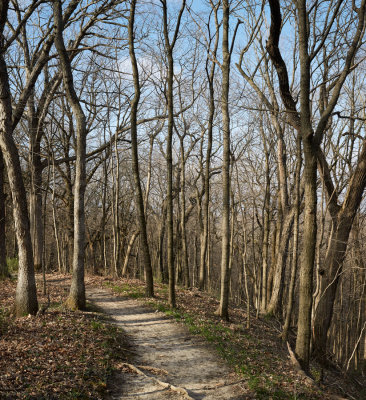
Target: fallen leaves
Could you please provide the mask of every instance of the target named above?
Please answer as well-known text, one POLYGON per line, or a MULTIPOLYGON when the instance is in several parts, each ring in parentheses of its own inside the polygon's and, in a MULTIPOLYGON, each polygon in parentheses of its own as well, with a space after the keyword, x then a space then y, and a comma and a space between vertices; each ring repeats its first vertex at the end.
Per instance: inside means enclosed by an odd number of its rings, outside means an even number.
MULTIPOLYGON (((13 319, 9 317, 11 306, 14 298, 15 282, 8 280, 0 282, 0 306, 5 323, 0 325, 0 398, 86 398, 101 399, 106 390, 106 383, 108 374, 113 366, 113 359, 126 360, 120 346, 125 340, 121 332, 114 327, 104 323, 102 317, 87 313, 67 311, 60 306, 68 293, 63 288, 68 285, 68 280, 64 277, 59 277, 53 282, 51 277, 48 287, 52 303, 50 309, 41 317, 28 317, 13 319)), ((40 295, 40 303, 47 300, 40 295)))
MULTIPOLYGON (((263 399, 279 399, 283 400, 296 398, 316 400, 332 399, 334 395, 331 390, 332 382, 337 381, 348 393, 352 393, 355 399, 362 399, 357 394, 359 390, 340 374, 331 371, 327 372, 325 383, 315 387, 299 376, 289 361, 287 348, 279 337, 280 324, 275 319, 258 318, 253 314, 251 318, 251 325, 250 329, 245 328, 247 316, 243 307, 230 307, 230 322, 222 321, 215 313, 219 303, 217 299, 204 292, 200 292, 196 289, 189 290, 177 288, 176 292, 177 310, 170 310, 168 303, 168 291, 166 285, 156 284, 154 289, 156 296, 153 300, 147 300, 149 304, 180 322, 184 322, 188 327, 191 333, 203 335, 216 349, 222 357, 228 361, 246 382, 246 387, 251 389, 254 398, 263 399)), ((104 282, 105 286, 112 288, 117 295, 128 296, 134 293, 144 291, 144 286, 142 282, 134 279, 121 279, 113 282, 104 282)))

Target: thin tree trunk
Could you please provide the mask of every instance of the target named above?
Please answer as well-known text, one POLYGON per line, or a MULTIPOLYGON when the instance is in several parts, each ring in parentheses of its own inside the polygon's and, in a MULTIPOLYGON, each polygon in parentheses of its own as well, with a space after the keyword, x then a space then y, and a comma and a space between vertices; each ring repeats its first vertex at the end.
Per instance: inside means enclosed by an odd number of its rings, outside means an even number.
MULTIPOLYGON (((207 132, 207 138, 206 161, 204 173, 204 195, 202 208, 203 218, 203 231, 201 236, 200 257, 198 289, 203 290, 205 285, 205 281, 207 276, 207 252, 209 231, 208 233, 209 217, 210 191, 210 173, 212 148, 213 132, 213 127, 215 112, 215 99, 214 80, 216 67, 216 63, 212 61, 210 72, 208 69, 208 65, 206 65, 206 71, 209 87, 209 110, 207 132)), ((209 59, 212 57, 216 57, 219 41, 219 33, 217 17, 218 6, 215 9, 216 37, 212 53, 208 51, 207 64, 209 59)))
POLYGON ((172 151, 173 129, 174 119, 173 96, 174 60, 173 62, 173 50, 177 40, 181 19, 185 6, 186 1, 182 0, 182 4, 176 24, 173 39, 170 41, 169 34, 167 2, 166 0, 161 0, 163 11, 163 24, 165 47, 166 55, 168 64, 167 79, 167 98, 168 120, 168 128, 166 146, 167 178, 167 259, 169 278, 169 304, 171 308, 176 308, 175 287, 174 254, 174 246, 173 233, 174 229, 173 224, 173 176, 172 151))
POLYGON ((58 264, 58 268, 59 272, 64 272, 62 257, 58 232, 56 213, 55 200, 55 188, 56 184, 55 179, 55 171, 54 158, 52 158, 53 165, 52 169, 52 173, 53 183, 51 200, 52 206, 53 226, 56 243, 57 256, 58 264))
POLYGON ((33 109, 29 123, 30 125, 31 139, 29 160, 31 173, 31 183, 30 206, 30 222, 33 248, 34 266, 36 271, 42 271, 43 243, 43 234, 42 211, 42 170, 43 170, 40 153, 40 140, 38 132, 38 120, 34 114, 34 104, 29 108, 33 109))
POLYGON ((185 173, 186 163, 184 147, 184 135, 180 137, 181 156, 180 169, 180 185, 181 183, 180 189, 181 207, 180 220, 181 242, 181 263, 183 271, 183 279, 185 287, 188 288, 190 285, 190 281, 188 261, 187 243, 186 230, 186 207, 185 190, 186 192, 185 183, 185 173))
POLYGON ((222 50, 223 55, 222 70, 222 94, 221 103, 223 123, 223 154, 222 177, 222 225, 221 280, 220 303, 218 312, 221 318, 225 320, 229 319, 228 307, 229 303, 229 289, 230 273, 229 268, 230 246, 230 126, 229 101, 229 84, 230 64, 229 41, 229 2, 224 0, 222 4, 223 16, 223 27, 222 50))
POLYGON ((142 261, 145 273, 146 287, 146 295, 153 298, 154 294, 153 276, 150 253, 147 235, 144 200, 141 187, 139 168, 137 133, 137 112, 140 95, 140 88, 138 68, 135 55, 134 42, 134 24, 136 0, 131 0, 131 4, 130 11, 128 31, 129 37, 129 52, 132 65, 134 88, 134 96, 131 102, 131 115, 130 113, 132 152, 132 167, 135 186, 136 204, 138 212, 138 217, 140 233, 140 248, 142 252, 142 261))
POLYGON ((305 370, 309 369, 310 353, 311 325, 312 296, 313 294, 313 273, 315 257, 316 237, 317 228, 316 213, 317 197, 316 199, 317 179, 316 181, 317 172, 316 157, 310 140, 305 133, 304 145, 305 163, 304 169, 305 183, 305 199, 304 222, 304 234, 300 273, 299 300, 299 306, 298 329, 296 344, 296 353, 299 358, 300 363, 305 370))
POLYGON ((290 278, 289 290, 287 302, 285 322, 283 328, 281 336, 284 341, 287 341, 288 337, 288 331, 289 331, 292 313, 294 296, 295 282, 297 270, 298 260, 298 249, 299 227, 300 203, 300 178, 302 161, 301 152, 301 141, 299 137, 297 140, 297 160, 295 178, 295 195, 294 204, 295 210, 293 239, 292 258, 290 278))
POLYGON ((60 0, 56 0, 53 4, 55 29, 55 45, 59 55, 61 68, 63 76, 63 81, 67 98, 71 105, 76 122, 77 143, 76 144, 76 168, 74 190, 74 239, 73 262, 73 273, 69 296, 66 302, 67 306, 73 309, 85 309, 86 304, 85 293, 84 270, 85 246, 85 217, 84 200, 86 184, 86 125, 86 119, 74 88, 71 63, 65 47, 62 34, 63 34, 62 6, 60 0))
POLYGON ((5 278, 10 276, 10 274, 7 266, 6 257, 6 207, 5 202, 4 183, 5 167, 2 153, 0 150, 0 279, 5 278))
POLYGON ((117 135, 114 142, 114 150, 116 162, 116 169, 113 168, 113 155, 112 158, 112 164, 114 180, 113 191, 114 196, 113 197, 113 268, 115 277, 119 277, 119 267, 120 245, 120 235, 119 212, 119 206, 120 184, 120 164, 117 143, 117 135))
POLYGON ((133 233, 129 241, 127 249, 125 256, 124 262, 122 270, 122 277, 126 277, 127 269, 130 256, 134 243, 136 239, 140 233, 140 231, 137 231, 133 233))
MULTIPOLYGON (((263 230, 262 253, 262 275, 260 293, 261 291, 261 301, 259 309, 262 311, 265 311, 267 306, 267 294, 268 260, 269 241, 270 229, 270 178, 269 161, 269 157, 267 149, 267 146, 265 146, 266 160, 266 181, 265 192, 264 207, 263 214, 264 212, 263 223, 263 230)), ((264 136, 262 140, 265 140, 264 136)))
POLYGON ((168 283, 168 272, 165 267, 164 264, 164 240, 166 228, 166 224, 167 218, 166 216, 167 212, 165 201, 162 208, 161 225, 160 223, 159 238, 159 268, 160 276, 162 283, 168 283))
POLYGON ((270 315, 276 315, 280 306, 282 298, 283 290, 283 281, 286 265, 288 253, 288 246, 292 231, 293 224, 295 212, 294 208, 288 211, 288 212, 284 218, 281 236, 281 240, 277 248, 277 252, 276 263, 274 271, 272 287, 272 294, 266 312, 270 315))

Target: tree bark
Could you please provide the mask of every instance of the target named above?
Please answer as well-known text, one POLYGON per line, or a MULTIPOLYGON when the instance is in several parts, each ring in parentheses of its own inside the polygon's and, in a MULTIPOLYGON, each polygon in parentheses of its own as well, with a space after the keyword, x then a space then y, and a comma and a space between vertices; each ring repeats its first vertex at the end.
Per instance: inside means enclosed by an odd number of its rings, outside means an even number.
POLYGON ((43 242, 43 233, 42 210, 42 173, 43 169, 41 161, 40 150, 40 138, 37 137, 37 131, 38 119, 30 121, 31 125, 32 123, 31 130, 30 158, 31 178, 30 211, 30 220, 32 240, 33 247, 34 265, 36 271, 42 271, 43 242))
POLYGON ((354 219, 361 203, 364 191, 366 187, 366 141, 364 140, 357 164, 351 177, 349 185, 344 199, 341 205, 338 204, 338 195, 335 189, 329 173, 329 168, 322 152, 318 151, 317 155, 318 159, 318 167, 322 178, 325 183, 329 205, 329 209, 332 219, 332 230, 326 257, 321 272, 321 292, 320 299, 315 312, 313 335, 313 352, 315 357, 322 362, 326 362, 327 354, 327 336, 332 317, 334 304, 339 278, 342 272, 342 267, 346 254, 349 237, 354 219))
POLYGON ((5 203, 4 182, 5 168, 3 156, 0 150, 0 279, 5 278, 10 276, 10 274, 7 266, 6 257, 6 207, 5 203))
POLYGON ((222 70, 222 91, 221 104, 223 123, 223 153, 222 176, 222 218, 221 273, 221 286, 219 312, 220 317, 225 320, 229 319, 228 307, 229 303, 229 290, 230 272, 229 268, 230 246, 230 126, 229 101, 229 85, 230 63, 229 40, 229 2, 224 0, 222 4, 223 16, 223 27, 222 50, 223 55, 222 70))
MULTIPOLYGON (((19 264, 18 277, 15 302, 16 315, 20 316, 30 314, 36 314, 38 310, 38 306, 34 271, 33 256, 26 193, 23 180, 18 151, 13 139, 12 118, 12 107, 8 73, 3 51, 0 52, 0 146, 7 169, 13 202, 13 210, 16 238, 17 236, 19 264)), ((9 2, 6 0, 0 4, 0 33, 2 37, 6 21, 9 2)))
MULTIPOLYGON (((14 108, 14 113, 11 107, 11 98, 6 64, 3 55, 10 42, 5 43, 5 39, 3 36, 4 27, 6 22, 9 0, 4 0, 0 6, 0 24, 1 36, 3 37, 1 45, 0 66, 1 113, 2 115, 1 120, 3 135, 1 142, 3 146, 4 160, 8 170, 10 189, 12 193, 14 207, 13 208, 16 235, 18 243, 19 259, 19 267, 18 282, 16 296, 16 314, 21 315, 36 312, 38 307, 35 285, 34 272, 34 265, 30 227, 24 183, 22 178, 18 152, 12 137, 12 133, 22 116, 28 100, 31 95, 35 84, 48 58, 53 42, 54 37, 52 33, 44 42, 43 46, 38 53, 37 62, 19 98, 18 104, 14 108)), ((70 2, 65 13, 65 21, 67 20, 78 5, 78 0, 74 0, 70 2)), ((29 9, 26 18, 28 18, 38 4, 34 3, 29 9)), ((12 37, 12 41, 16 39, 20 32, 18 29, 12 37)))
POLYGON ((145 273, 146 287, 146 295, 153 298, 154 294, 153 276, 150 253, 147 235, 144 201, 140 179, 137 136, 137 112, 140 95, 140 88, 138 67, 134 47, 134 25, 136 0, 131 0, 131 4, 130 11, 128 31, 129 39, 129 51, 133 74, 134 88, 134 96, 131 102, 131 115, 130 113, 132 152, 132 165, 135 188, 136 205, 138 212, 138 217, 140 233, 140 244, 142 252, 142 260, 145 273))
POLYGON ((127 249, 125 256, 124 262, 122 270, 122 277, 126 277, 127 269, 130 256, 134 243, 137 237, 139 236, 140 232, 141 231, 137 231, 133 233, 129 241, 127 249))
POLYGON ((71 105, 76 122, 76 132, 77 136, 76 151, 76 167, 74 189, 74 238, 73 261, 73 273, 69 296, 66 302, 67 306, 72 309, 85 309, 86 304, 85 293, 84 270, 85 246, 85 217, 84 200, 86 184, 86 137, 87 133, 86 128, 86 119, 74 87, 71 65, 63 40, 63 25, 61 0, 55 0, 53 4, 55 29, 55 43, 59 56, 65 90, 67 98, 71 105))
POLYGON ((299 228, 300 204, 300 179, 302 162, 301 147, 301 140, 299 136, 297 139, 297 160, 295 176, 295 192, 294 205, 295 209, 294 224, 293 243, 292 254, 292 261, 291 265, 290 282, 288 292, 288 297, 287 301, 285 321, 281 336, 284 341, 287 341, 288 337, 288 333, 290 326, 291 318, 293 307, 294 296, 295 282, 297 270, 298 260, 298 250, 299 228))
POLYGON ((199 273, 198 286, 200 290, 204 289, 205 284, 207 277, 207 252, 209 231, 208 233, 209 217, 210 191, 210 175, 211 159, 213 135, 213 128, 215 112, 216 108, 215 103, 215 96, 214 81, 216 69, 216 62, 212 62, 210 70, 208 68, 209 61, 211 57, 216 58, 219 41, 219 30, 217 18, 218 5, 214 10, 216 29, 216 35, 213 50, 207 49, 206 73, 209 87, 209 110, 207 130, 207 138, 206 161, 204 172, 204 195, 202 207, 203 221, 203 230, 201 236, 199 273))
POLYGON ((294 209, 290 209, 292 210, 288 210, 283 220, 283 223, 281 235, 281 240, 277 247, 277 251, 276 264, 274 268, 273 280, 272 287, 272 294, 267 308, 266 313, 270 315, 277 315, 278 310, 281 303, 284 282, 283 281, 287 260, 288 252, 288 246, 292 231, 294 219, 294 209))
POLYGON ((186 1, 182 0, 182 4, 176 24, 173 38, 170 41, 169 34, 167 2, 166 0, 160 0, 163 8, 163 25, 165 48, 168 65, 167 78, 167 91, 168 127, 166 146, 167 178, 167 229, 167 259, 169 279, 169 304, 171 308, 176 308, 175 287, 174 254, 174 241, 173 234, 174 230, 173 221, 173 180, 172 147, 174 120, 173 93, 174 64, 173 55, 173 50, 177 40, 182 15, 185 8, 186 1))

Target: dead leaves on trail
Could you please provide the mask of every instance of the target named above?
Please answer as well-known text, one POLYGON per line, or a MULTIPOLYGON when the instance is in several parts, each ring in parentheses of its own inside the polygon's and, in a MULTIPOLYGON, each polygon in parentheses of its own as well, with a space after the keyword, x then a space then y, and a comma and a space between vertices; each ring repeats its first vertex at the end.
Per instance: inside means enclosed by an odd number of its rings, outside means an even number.
MULTIPOLYGON (((125 347, 123 335, 114 327, 104 324, 101 318, 94 314, 68 311, 61 308, 57 304, 65 298, 67 293, 59 282, 49 286, 50 290, 51 305, 44 316, 13 319, 8 316, 10 308, 14 300, 15 283, 9 280, 0 282, 0 306, 2 316, 0 323, 0 398, 35 398, 39 399, 56 398, 101 398, 106 389, 107 375, 111 368, 114 358, 125 360, 121 347, 125 347)), ((40 303, 47 301, 40 295, 40 303)))

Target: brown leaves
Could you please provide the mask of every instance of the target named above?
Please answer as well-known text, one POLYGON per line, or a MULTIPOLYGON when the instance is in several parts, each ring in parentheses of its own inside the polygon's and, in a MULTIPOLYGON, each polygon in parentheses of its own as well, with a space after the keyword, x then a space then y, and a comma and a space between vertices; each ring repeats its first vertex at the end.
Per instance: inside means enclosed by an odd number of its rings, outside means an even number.
MULTIPOLYGON (((71 398, 80 397, 98 399, 106 389, 107 370, 112 367, 113 357, 124 357, 117 345, 118 340, 124 340, 116 329, 105 325, 100 317, 79 312, 74 313, 63 309, 60 305, 69 292, 63 289, 68 286, 68 281, 63 277, 55 277, 49 284, 51 305, 43 317, 27 317, 16 319, 7 319, 7 325, 0 337, 0 398, 24 398, 28 397, 41 398, 71 398)), ((14 300, 15 283, 8 280, 0 282, 0 307, 6 315, 14 300)), ((40 296, 40 303, 48 301, 44 297, 40 296)))

